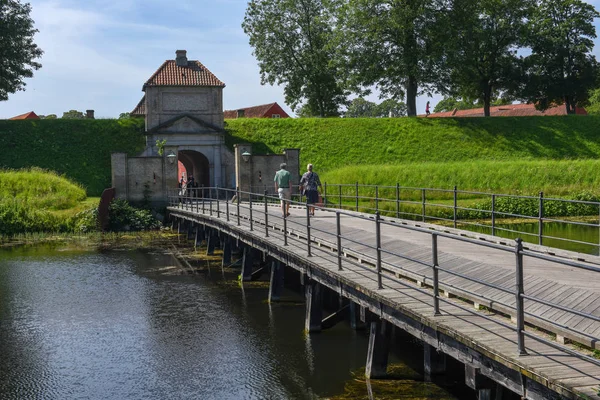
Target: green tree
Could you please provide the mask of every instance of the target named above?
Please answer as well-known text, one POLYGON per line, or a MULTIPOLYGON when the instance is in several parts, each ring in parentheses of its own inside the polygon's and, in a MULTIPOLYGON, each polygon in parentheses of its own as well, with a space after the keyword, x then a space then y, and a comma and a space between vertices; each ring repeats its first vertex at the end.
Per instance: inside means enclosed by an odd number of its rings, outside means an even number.
POLYGON ((595 58, 591 53, 596 32, 593 19, 600 16, 593 6, 579 0, 538 0, 530 21, 530 27, 527 43, 533 52, 525 59, 526 83, 523 92, 525 99, 535 103, 538 108, 544 109, 553 104, 564 104, 569 115, 575 113, 576 106, 585 104, 590 90, 597 84, 598 64, 595 58))
POLYGON ((125 113, 120 113, 118 119, 127 119, 131 118, 131 116, 129 112, 123 112, 125 113))
MULTIPOLYGON (((473 101, 468 99, 464 99, 452 97, 444 97, 441 101, 437 103, 434 109, 434 113, 452 111, 455 109, 460 110, 464 110, 476 108, 481 108, 485 105, 480 101, 473 101)), ((499 97, 491 100, 491 106, 497 106, 511 104, 513 99, 506 97, 499 97)))
POLYGON ((375 116, 375 111, 377 107, 377 103, 371 102, 359 97, 352 100, 345 113, 345 117, 352 118, 371 117, 375 116))
POLYGON ((454 0, 451 14, 451 32, 454 39, 447 43, 447 58, 450 71, 450 92, 453 96, 480 100, 483 105, 485 116, 489 116, 492 101, 505 91, 515 90, 521 75, 519 60, 516 53, 520 47, 526 32, 526 22, 532 8, 532 0, 454 0))
POLYGON ((323 117, 338 116, 340 106, 347 103, 347 94, 340 86, 340 75, 330 61, 334 53, 329 44, 333 31, 334 20, 327 7, 326 0, 251 0, 248 4, 242 27, 249 37, 249 41, 259 65, 262 84, 283 85, 286 102, 293 110, 302 103, 312 115, 323 117))
POLYGON ((31 78, 34 70, 41 68, 41 64, 35 61, 44 53, 33 41, 35 33, 39 31, 33 28, 34 22, 30 16, 31 8, 30 4, 21 4, 20 0, 0 0, 0 101, 8 99, 8 95, 25 89, 24 78, 31 78))
POLYGON ((57 115, 55 114, 50 114, 48 115, 47 115, 43 118, 46 119, 57 119, 57 115))
POLYGON ((376 85, 383 96, 399 99, 405 97, 408 116, 416 116, 416 98, 418 94, 431 92, 444 86, 446 80, 442 60, 444 44, 450 39, 445 36, 448 31, 444 0, 347 0, 345 4, 338 6, 338 27, 335 41, 339 54, 336 58, 344 65, 343 71, 348 71, 347 80, 349 87, 356 92, 360 87, 363 93, 368 93, 368 87, 376 85))
POLYGON ((375 111, 373 116, 382 118, 389 117, 397 117, 406 116, 407 110, 406 104, 402 102, 392 99, 387 99, 382 102, 376 106, 375 111))
POLYGON ((588 101, 589 105, 586 107, 586 111, 590 114, 595 115, 600 115, 600 88, 596 88, 596 89, 591 90, 588 96, 588 101))
POLYGON ((74 110, 69 110, 71 111, 64 112, 62 116, 63 119, 84 119, 85 117, 84 113, 80 111, 74 110))

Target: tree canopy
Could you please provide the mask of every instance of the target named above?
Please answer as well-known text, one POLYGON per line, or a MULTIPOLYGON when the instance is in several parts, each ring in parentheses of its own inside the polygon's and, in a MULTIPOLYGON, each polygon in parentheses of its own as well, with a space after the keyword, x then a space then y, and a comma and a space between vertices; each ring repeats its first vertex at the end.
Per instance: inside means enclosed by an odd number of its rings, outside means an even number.
POLYGON ((419 93, 430 92, 441 86, 444 80, 441 65, 443 44, 446 40, 443 13, 438 12, 444 0, 421 1, 417 0, 348 0, 339 8, 336 41, 338 49, 338 58, 348 72, 348 84, 355 90, 360 86, 376 85, 383 95, 397 99, 406 97, 407 112, 409 116, 416 116, 416 98, 419 93))
POLYGON ((525 58, 525 84, 522 90, 522 98, 533 102, 543 109, 553 104, 565 104, 567 113, 574 114, 576 106, 584 105, 588 98, 589 90, 597 85, 598 64, 591 52, 594 46, 593 41, 596 35, 593 19, 600 16, 593 6, 579 0, 538 0, 535 9, 530 16, 530 27, 527 43, 531 49, 531 55, 525 58))
POLYGON ((347 93, 341 88, 339 75, 331 62, 333 51, 329 45, 332 34, 333 16, 327 7, 326 0, 251 0, 248 5, 242 27, 249 37, 249 41, 259 65, 262 84, 283 85, 286 102, 293 110, 303 102, 307 113, 321 117, 338 116, 340 106, 346 103, 347 93))
POLYGON ((70 110, 68 111, 63 113, 62 118, 65 119, 84 119, 85 117, 84 113, 80 111, 74 110, 70 110))
POLYGON ((30 18, 31 7, 28 3, 23 4, 18 0, 0 0, 0 101, 8 99, 8 95, 25 89, 26 84, 24 79, 33 77, 33 70, 41 69, 41 64, 36 61, 44 53, 34 42, 34 34, 39 31, 34 28, 34 21, 30 18))

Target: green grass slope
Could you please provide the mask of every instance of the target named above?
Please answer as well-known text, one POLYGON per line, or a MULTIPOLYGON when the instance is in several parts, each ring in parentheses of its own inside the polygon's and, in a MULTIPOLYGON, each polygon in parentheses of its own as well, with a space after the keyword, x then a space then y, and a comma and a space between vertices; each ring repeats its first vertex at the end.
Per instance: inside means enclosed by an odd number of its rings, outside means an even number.
POLYGON ((555 194, 598 188, 596 173, 600 164, 594 160, 600 158, 600 116, 570 116, 563 117, 479 118, 445 119, 407 118, 381 119, 242 119, 227 121, 228 144, 253 142, 255 154, 278 153, 285 148, 301 148, 301 164, 313 163, 324 179, 332 183, 353 183, 389 185, 447 188, 457 185, 464 190, 487 190, 529 193, 545 190, 555 194), (566 160, 588 160, 575 163, 566 160))
POLYGON ((15 203, 41 209, 61 210, 74 207, 80 202, 86 199, 86 191, 82 186, 63 177, 53 172, 35 168, 21 170, 0 170, 0 203, 15 203))
POLYGON ((301 163, 312 162, 321 172, 348 165, 393 164, 412 162, 460 162, 472 160, 584 159, 600 158, 600 117, 594 116, 561 117, 479 118, 444 119, 409 118, 375 119, 249 119, 227 120, 228 144, 248 142, 255 144, 254 150, 256 154, 278 153, 287 147, 301 148, 301 163))
POLYGON ((16 121, 0 120, 0 148, 3 152, 0 156, 0 168, 8 168, 17 169, 35 167, 56 171, 80 183, 86 188, 88 195, 97 196, 111 184, 111 152, 125 152, 131 155, 137 155, 144 147, 143 120, 136 119, 124 120, 69 120, 58 119, 54 120, 30 120, 16 121))

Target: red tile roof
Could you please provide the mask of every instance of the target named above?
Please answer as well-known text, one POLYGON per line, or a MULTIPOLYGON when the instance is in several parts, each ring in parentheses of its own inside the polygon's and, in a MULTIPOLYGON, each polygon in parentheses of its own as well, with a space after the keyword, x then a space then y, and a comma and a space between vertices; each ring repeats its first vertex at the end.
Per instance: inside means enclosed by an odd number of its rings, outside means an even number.
POLYGON ((143 90, 148 86, 202 86, 225 87, 225 85, 201 63, 196 60, 191 60, 187 61, 187 66, 178 66, 175 60, 166 60, 150 78, 144 85, 143 90))
POLYGON ((276 102, 262 105, 243 108, 238 109, 234 110, 224 110, 224 119, 234 119, 238 118, 238 111, 244 110, 244 118, 260 118, 264 117, 268 113, 270 109, 277 105, 279 113, 283 112, 284 115, 281 115, 282 118, 288 118, 289 116, 285 111, 280 108, 276 102))
POLYGON ((146 112, 145 105, 145 95, 144 95, 135 108, 130 112, 130 116, 145 116, 146 112))
POLYGON ((8 119, 11 120, 16 120, 35 119, 41 119, 32 111, 24 114, 22 114, 8 119))
MULTIPOLYGON (((509 104, 511 105, 494 106, 490 107, 490 116, 495 117, 538 116, 548 116, 567 115, 565 105, 562 105, 551 107, 544 111, 540 111, 536 109, 534 104, 509 104)), ((484 108, 478 108, 477 109, 461 110, 456 110, 430 114, 428 118, 459 117, 484 117, 484 108)), ((577 106, 576 110, 576 114, 581 115, 587 115, 587 111, 583 108, 577 106)), ((424 114, 419 116, 425 116, 424 114)))

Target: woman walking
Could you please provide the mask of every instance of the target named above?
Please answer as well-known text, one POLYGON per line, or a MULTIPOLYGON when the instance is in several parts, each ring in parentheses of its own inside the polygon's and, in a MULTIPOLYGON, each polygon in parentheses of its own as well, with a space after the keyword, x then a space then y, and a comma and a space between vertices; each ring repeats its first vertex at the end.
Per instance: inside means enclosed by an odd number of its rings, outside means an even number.
MULTIPOLYGON (((307 168, 307 172, 303 174, 300 183, 300 189, 306 197, 306 201, 308 205, 317 203, 319 195, 319 189, 323 189, 318 175, 313 170, 313 165, 308 163, 307 168)), ((314 216, 315 211, 314 206, 309 206, 309 210, 310 214, 314 216)))

